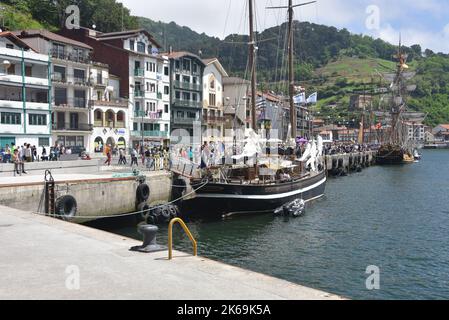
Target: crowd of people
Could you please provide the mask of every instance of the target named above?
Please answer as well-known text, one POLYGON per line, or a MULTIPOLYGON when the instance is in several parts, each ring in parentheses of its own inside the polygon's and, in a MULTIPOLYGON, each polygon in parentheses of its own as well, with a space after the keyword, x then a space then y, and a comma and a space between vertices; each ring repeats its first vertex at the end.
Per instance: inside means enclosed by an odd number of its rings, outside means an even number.
POLYGON ((331 144, 326 144, 324 149, 325 155, 345 154, 359 152, 370 151, 375 149, 375 145, 366 144, 344 143, 334 142, 331 144))

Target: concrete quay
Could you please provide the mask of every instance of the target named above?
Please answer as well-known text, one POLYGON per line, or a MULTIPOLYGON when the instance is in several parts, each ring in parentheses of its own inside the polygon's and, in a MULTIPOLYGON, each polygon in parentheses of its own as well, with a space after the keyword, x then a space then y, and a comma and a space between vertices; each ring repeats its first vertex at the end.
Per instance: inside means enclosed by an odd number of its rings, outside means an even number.
POLYGON ((70 300, 122 299, 153 300, 241 300, 339 300, 341 297, 221 263, 204 258, 191 256, 185 253, 174 251, 174 260, 167 260, 167 252, 146 254, 129 251, 131 246, 142 245, 138 241, 79 225, 6 207, 0 205, 0 269, 2 273, 0 280, 0 300, 16 299, 39 300, 57 299, 70 300))
MULTIPOLYGON (((52 174, 55 182, 56 199, 66 195, 73 196, 77 203, 77 216, 70 221, 83 222, 95 219, 99 216, 111 216, 136 211, 136 190, 139 184, 137 177, 132 175, 131 169, 121 172, 98 171, 98 167, 96 173, 60 173, 52 174)), ((0 177, 0 205, 28 211, 38 211, 40 203, 42 204, 45 185, 43 173, 42 175, 25 175, 13 177, 0 177)), ((152 206, 166 203, 170 200, 171 192, 171 174, 165 171, 151 172, 146 171, 141 173, 145 178, 150 190, 150 199, 146 202, 152 206)))

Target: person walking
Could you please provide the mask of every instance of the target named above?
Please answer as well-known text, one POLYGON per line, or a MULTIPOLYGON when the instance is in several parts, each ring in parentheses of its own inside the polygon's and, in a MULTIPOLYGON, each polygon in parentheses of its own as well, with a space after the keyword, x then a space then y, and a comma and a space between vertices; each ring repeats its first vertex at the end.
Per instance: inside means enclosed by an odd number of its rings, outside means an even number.
POLYGON ((121 148, 119 151, 119 160, 118 164, 121 165, 121 164, 126 165, 126 158, 124 150, 121 148))
POLYGON ((134 148, 133 147, 131 154, 131 168, 134 165, 138 166, 138 153, 136 149, 134 148))
POLYGON ((106 154, 107 158, 105 162, 103 163, 106 164, 109 166, 111 165, 112 158, 112 154, 111 145, 108 145, 106 148, 106 154))

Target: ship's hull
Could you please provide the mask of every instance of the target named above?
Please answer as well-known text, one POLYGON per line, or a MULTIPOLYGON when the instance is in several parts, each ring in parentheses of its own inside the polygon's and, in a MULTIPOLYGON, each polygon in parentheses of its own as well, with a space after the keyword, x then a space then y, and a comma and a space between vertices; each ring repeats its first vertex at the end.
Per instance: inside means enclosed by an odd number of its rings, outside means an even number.
POLYGON ((404 158, 405 152, 400 146, 394 145, 384 145, 379 149, 377 154, 376 157, 376 163, 379 165, 396 165, 403 164, 404 162, 404 158))
POLYGON ((196 196, 192 199, 183 202, 181 206, 183 215, 188 216, 220 216, 232 214, 239 214, 259 212, 271 212, 296 199, 302 199, 307 202, 324 196, 326 181, 327 179, 324 170, 323 172, 291 182, 279 183, 271 185, 256 185, 234 184, 210 183, 196 192, 196 196))

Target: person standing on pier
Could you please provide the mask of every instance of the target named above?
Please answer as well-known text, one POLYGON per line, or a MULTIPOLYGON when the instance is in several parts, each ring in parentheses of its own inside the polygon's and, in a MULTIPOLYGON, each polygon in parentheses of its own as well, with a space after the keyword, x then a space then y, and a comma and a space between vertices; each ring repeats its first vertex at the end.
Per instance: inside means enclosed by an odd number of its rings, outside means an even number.
POLYGON ((134 165, 138 166, 138 153, 136 149, 134 148, 133 147, 131 154, 131 168, 134 165))
POLYGON ((13 156, 14 170, 17 174, 20 174, 20 168, 22 169, 21 173, 27 174, 27 173, 24 168, 24 163, 20 156, 19 151, 16 149, 15 148, 13 156))
POLYGON ((111 145, 108 145, 105 151, 106 151, 106 154, 107 158, 104 164, 108 164, 106 165, 110 166, 112 159, 112 154, 111 145))

